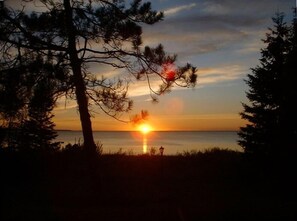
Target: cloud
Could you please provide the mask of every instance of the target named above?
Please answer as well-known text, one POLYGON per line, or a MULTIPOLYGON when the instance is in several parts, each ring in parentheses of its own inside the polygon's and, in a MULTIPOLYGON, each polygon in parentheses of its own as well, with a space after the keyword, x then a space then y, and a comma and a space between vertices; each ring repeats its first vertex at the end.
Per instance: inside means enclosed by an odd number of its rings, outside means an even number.
MULTIPOLYGON (((148 32, 149 34, 145 36, 145 42, 151 45, 155 45, 161 42, 165 47, 165 49, 171 53, 175 53, 179 55, 179 57, 185 57, 208 53, 215 52, 229 46, 238 43, 243 43, 245 39, 249 38, 249 33, 241 30, 230 27, 221 27, 205 29, 197 27, 199 25, 190 25, 194 28, 191 30, 187 30, 182 28, 174 33, 174 27, 168 26, 158 32, 148 32)), ((175 29, 180 26, 176 25, 175 29)))
POLYGON ((214 113, 212 114, 195 114, 173 115, 163 115, 157 116, 160 118, 170 120, 170 119, 179 120, 204 120, 217 119, 215 120, 222 119, 238 119, 239 117, 238 113, 225 113, 217 114, 219 113, 214 113))
MULTIPOLYGON (((277 10, 281 11, 290 12, 292 6, 291 1, 287 0, 269 0, 258 1, 254 0, 250 1, 220 0, 200 0, 198 8, 196 3, 192 3, 189 1, 183 1, 184 5, 176 7, 170 7, 167 2, 165 5, 165 17, 164 21, 153 26, 146 26, 144 29, 144 42, 154 44, 163 43, 170 51, 187 56, 195 54, 214 52, 221 49, 226 46, 243 43, 246 40, 256 41, 262 38, 267 30, 267 27, 272 24, 271 18, 277 10), (189 10, 185 13, 178 13, 183 10, 189 10), (251 35, 257 30, 258 35, 251 35), (177 15, 179 16, 166 16, 167 15, 177 15)), ((172 4, 176 4, 181 1, 172 1, 172 4)), ((164 7, 160 2, 160 8, 164 7)))
MULTIPOLYGON (((271 21, 271 17, 274 13, 273 8, 267 13, 267 9, 263 10, 263 4, 257 3, 252 7, 247 7, 247 3, 229 0, 221 3, 214 0, 204 1, 199 2, 199 7, 194 7, 186 13, 182 13, 178 16, 166 16, 164 21, 153 26, 144 28, 144 43, 151 45, 156 45, 161 42, 169 52, 176 53, 181 57, 186 57, 215 52, 235 45, 245 44, 247 40, 254 42, 261 39, 264 35, 271 21), (257 5, 262 7, 257 9, 257 5), (257 35, 252 34, 257 31, 257 35)), ((175 14, 181 10, 185 10, 193 3, 189 3, 182 6, 169 8, 165 11, 175 14)))
MULTIPOLYGON (((149 96, 151 92, 150 89, 149 85, 147 80, 137 80, 132 82, 131 82, 129 86, 129 90, 128 95, 131 97, 135 97, 147 95, 149 96)), ((152 76, 150 79, 150 83, 151 87, 154 91, 158 91, 159 87, 159 86, 161 83, 160 77, 156 76, 152 76)))
POLYGON ((37 0, 25 1, 27 0, 1 0, 4 1, 5 6, 10 7, 8 8, 13 8, 14 10, 18 10, 27 12, 31 13, 33 8, 35 12, 43 12, 47 10, 47 7, 41 1, 37 0))
POLYGON ((173 15, 185 10, 189 10, 195 7, 196 7, 196 3, 189 3, 191 4, 183 5, 179 6, 166 9, 164 12, 165 15, 168 16, 173 15))
POLYGON ((244 67, 237 65, 224 65, 226 66, 215 67, 217 68, 212 68, 208 67, 199 69, 198 72, 198 85, 202 87, 209 84, 217 84, 222 82, 231 81, 238 79, 240 79, 245 75, 247 71, 244 67))
POLYGON ((55 111, 59 111, 63 112, 68 110, 71 109, 76 109, 78 105, 77 104, 76 100, 74 99, 67 98, 64 96, 62 96, 62 97, 58 99, 56 104, 55 111))
MULTIPOLYGON (((198 78, 197 87, 201 88, 209 85, 219 84, 232 81, 243 78, 248 71, 248 69, 242 66, 238 65, 226 64, 227 65, 222 65, 215 67, 209 67, 199 68, 197 74, 198 72, 198 78)), ((129 91, 129 96, 133 98, 141 96, 149 96, 150 92, 149 87, 147 81, 143 80, 144 81, 137 81, 133 83, 135 84, 130 84, 129 91)), ((160 82, 159 78, 151 78, 151 83, 156 90, 160 82)), ((171 90, 187 90, 188 88, 179 87, 175 87, 171 90)), ((151 101, 148 98, 147 101, 151 101)))

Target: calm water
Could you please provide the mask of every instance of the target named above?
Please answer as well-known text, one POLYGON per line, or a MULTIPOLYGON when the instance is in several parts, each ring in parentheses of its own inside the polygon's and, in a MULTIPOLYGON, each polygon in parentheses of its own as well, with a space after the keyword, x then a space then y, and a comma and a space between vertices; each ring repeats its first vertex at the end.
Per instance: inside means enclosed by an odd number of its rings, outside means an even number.
MULTIPOLYGON (((99 142, 103 145, 103 153, 111 153, 118 152, 120 149, 128 153, 139 154, 148 152, 152 147, 158 150, 160 146, 164 146, 164 154, 171 155, 179 153, 183 153, 183 151, 202 150, 215 147, 226 148, 233 150, 241 151, 241 147, 237 143, 238 136, 236 132, 170 132, 151 132, 145 135, 139 132, 103 132, 94 132, 94 138, 96 143, 99 142)), ((59 131, 58 134, 57 141, 62 141, 65 145, 69 143, 73 144, 76 143, 83 143, 81 131, 59 131)))

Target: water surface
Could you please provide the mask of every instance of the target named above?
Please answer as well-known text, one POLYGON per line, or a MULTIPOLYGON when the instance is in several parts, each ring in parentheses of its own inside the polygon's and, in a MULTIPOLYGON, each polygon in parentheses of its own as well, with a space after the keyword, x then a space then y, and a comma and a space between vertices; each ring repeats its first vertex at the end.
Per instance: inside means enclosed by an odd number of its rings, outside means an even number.
MULTIPOLYGON (((210 132, 193 131, 165 132, 151 132, 145 135, 139 132, 126 132, 110 131, 106 132, 98 131, 94 133, 94 141, 103 144, 103 153, 112 153, 117 152, 120 150, 128 153, 139 154, 148 152, 152 147, 158 150, 162 145, 164 148, 164 154, 170 155, 193 150, 202 151, 213 147, 226 148, 233 150, 242 151, 241 147, 237 143, 237 138, 238 140, 237 132, 230 131, 210 132)), ((58 131, 58 135, 57 140, 64 142, 64 146, 68 143, 74 144, 75 143, 83 143, 82 135, 82 131, 58 131)))

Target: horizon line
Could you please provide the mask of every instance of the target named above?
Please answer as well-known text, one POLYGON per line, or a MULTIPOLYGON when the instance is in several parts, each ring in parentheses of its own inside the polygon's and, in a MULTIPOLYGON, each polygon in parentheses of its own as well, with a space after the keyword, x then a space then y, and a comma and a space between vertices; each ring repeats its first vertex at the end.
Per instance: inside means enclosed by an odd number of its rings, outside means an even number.
MULTIPOLYGON (((153 130, 150 132, 237 132, 240 130, 153 130)), ((93 132, 141 132, 138 130, 93 130, 93 132)), ((68 129, 56 129, 56 131, 69 131, 78 132, 82 132, 82 130, 68 129)))

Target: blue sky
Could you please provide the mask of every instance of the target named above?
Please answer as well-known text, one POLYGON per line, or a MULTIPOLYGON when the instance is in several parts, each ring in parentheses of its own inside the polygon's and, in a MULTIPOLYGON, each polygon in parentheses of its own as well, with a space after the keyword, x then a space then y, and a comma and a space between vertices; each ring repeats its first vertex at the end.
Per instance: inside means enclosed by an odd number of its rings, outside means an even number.
MULTIPOLYGON (((149 110, 150 116, 148 123, 156 130, 236 130, 245 123, 238 114, 242 109, 241 102, 247 102, 245 95, 247 88, 244 81, 251 68, 256 66, 259 62, 261 48, 265 47, 261 39, 265 38, 265 34, 272 25, 272 17, 277 12, 283 12, 287 15, 286 19, 290 22, 292 15, 292 9, 297 3, 293 0, 195 0, 152 0, 152 5, 155 10, 163 11, 165 15, 164 21, 151 26, 145 25, 143 29, 143 45, 154 46, 162 42, 167 52, 178 55, 178 64, 184 64, 188 62, 198 67, 198 82, 195 89, 174 88, 171 93, 160 97, 160 103, 154 104, 150 101, 149 90, 145 82, 139 81, 133 81, 130 86, 129 95, 134 99, 134 108, 130 114, 121 116, 126 119, 143 109, 149 110)), ((63 101, 55 110, 55 120, 58 129, 80 129, 79 117, 74 103, 68 101, 65 109, 63 101)), ((124 124, 100 113, 94 114, 93 125, 94 130, 132 130, 134 125, 124 124)), ((116 76, 124 73, 110 69, 100 70, 97 74, 108 73, 109 76, 116 76)))

